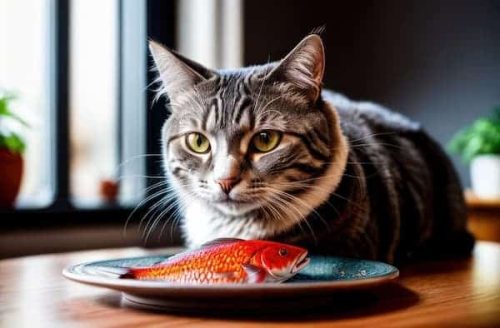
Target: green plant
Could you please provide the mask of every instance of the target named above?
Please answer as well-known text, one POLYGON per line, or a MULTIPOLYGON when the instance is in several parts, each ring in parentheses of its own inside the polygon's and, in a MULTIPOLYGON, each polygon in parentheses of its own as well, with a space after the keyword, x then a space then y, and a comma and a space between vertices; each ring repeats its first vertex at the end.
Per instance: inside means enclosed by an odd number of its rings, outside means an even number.
MULTIPOLYGON (((22 154, 26 147, 25 141, 19 134, 12 130, 2 124, 0 124, 0 148, 4 148, 8 150, 13 153, 22 154)), ((5 120, 13 120, 19 123, 24 126, 28 126, 28 124, 21 118, 10 110, 10 105, 11 101, 15 98, 13 94, 8 93, 0 93, 0 123, 1 123, 5 120)))
POLYGON ((470 126, 461 130, 453 137, 448 146, 449 150, 454 153, 461 155, 462 159, 467 163, 477 156, 487 154, 500 154, 500 106, 494 109, 494 115, 490 118, 482 118, 478 119, 470 126))

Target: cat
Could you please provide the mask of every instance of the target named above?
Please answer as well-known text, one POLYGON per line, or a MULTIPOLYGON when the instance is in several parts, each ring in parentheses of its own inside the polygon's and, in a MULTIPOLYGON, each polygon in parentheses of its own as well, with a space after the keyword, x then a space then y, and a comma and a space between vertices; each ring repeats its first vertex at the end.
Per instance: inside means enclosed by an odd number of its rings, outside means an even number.
POLYGON ((150 41, 150 50, 158 75, 158 96, 167 96, 170 114, 162 130, 162 150, 166 175, 180 207, 182 234, 188 246, 195 247, 215 238, 269 239, 304 246, 314 253, 382 260, 390 263, 430 255, 468 255, 475 241, 466 228, 466 212, 461 185, 452 165, 440 146, 416 123, 375 103, 352 101, 340 94, 321 88, 326 63, 323 42, 319 34, 309 34, 281 61, 233 70, 210 70, 155 42, 150 41))

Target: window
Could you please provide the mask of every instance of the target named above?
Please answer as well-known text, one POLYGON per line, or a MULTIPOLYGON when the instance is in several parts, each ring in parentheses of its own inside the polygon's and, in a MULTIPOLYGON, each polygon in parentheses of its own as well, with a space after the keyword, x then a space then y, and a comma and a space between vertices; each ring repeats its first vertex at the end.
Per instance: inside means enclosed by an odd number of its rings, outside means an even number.
POLYGON ((180 53, 210 68, 234 68, 241 67, 243 62, 242 30, 243 12, 243 5, 241 0, 183 0, 178 2, 178 23, 176 28, 177 34, 177 47, 180 53))
POLYGON ((31 127, 27 132, 26 168, 21 196, 18 201, 16 215, 45 218, 47 211, 51 213, 49 221, 57 217, 67 220, 103 213, 123 223, 127 214, 148 195, 147 189, 163 175, 159 142, 162 125, 168 114, 163 100, 153 104, 154 91, 148 87, 155 78, 155 73, 150 70, 153 61, 148 58, 147 42, 150 37, 210 67, 235 67, 241 65, 241 0, 138 1, 134 0, 0 0, 0 42, 8 51, 0 51, 0 88, 11 90, 17 93, 16 109, 30 122, 31 127), (119 197, 113 204, 103 200, 101 189, 105 181, 119 185, 119 197), (199 44, 199 37, 216 42, 199 44), (204 18, 207 10, 214 13, 214 17, 204 18))
POLYGON ((48 205, 53 197, 53 172, 51 166, 52 142, 51 131, 53 127, 51 119, 51 109, 53 105, 50 95, 51 89, 50 71, 51 17, 51 4, 49 0, 30 1, 26 0, 14 1, 0 0, 0 43, 2 47, 0 54, 0 89, 14 94, 16 98, 12 104, 13 109, 30 124, 30 128, 21 131, 26 139, 25 167, 21 191, 18 201, 19 207, 43 207, 48 205))
POLYGON ((119 163, 118 120, 118 76, 119 62, 118 51, 119 47, 118 28, 119 5, 117 0, 70 0, 70 93, 69 105, 70 129, 70 187, 71 199, 76 206, 97 207, 102 201, 100 193, 100 185, 106 181, 110 183, 116 183, 118 176, 117 168, 119 163))
POLYGON ((145 187, 146 154, 147 88, 147 2, 131 0, 64 0, 16 1, 0 0, 0 42, 9 50, 0 52, 0 88, 14 92, 17 96, 13 108, 29 122, 31 127, 26 131, 27 145, 22 191, 17 203, 17 209, 45 209, 58 212, 81 208, 85 209, 134 207, 143 196, 145 187), (112 204, 104 203, 101 190, 104 180, 122 186, 118 201, 112 204))

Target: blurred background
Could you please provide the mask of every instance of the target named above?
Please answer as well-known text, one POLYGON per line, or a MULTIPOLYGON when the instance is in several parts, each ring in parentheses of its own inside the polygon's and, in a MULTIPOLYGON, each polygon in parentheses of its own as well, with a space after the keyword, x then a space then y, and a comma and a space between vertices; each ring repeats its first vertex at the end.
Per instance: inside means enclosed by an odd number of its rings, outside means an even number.
MULTIPOLYGON (((163 101, 153 103, 151 60, 147 53, 147 39, 154 39, 209 67, 230 68, 278 60, 315 27, 325 26, 326 67, 325 86, 355 99, 377 102, 417 120, 446 148, 456 133, 479 118, 491 116, 493 108, 500 104, 500 0, 446 0, 402 1, 392 0, 335 2, 331 1, 239 0, 0 0, 0 89, 11 113, 23 120, 0 117, 0 131, 11 146, 19 135, 16 158, 0 157, 0 181, 9 179, 10 185, 20 170, 20 189, 13 204, 0 209, 0 257, 101 247, 113 247, 129 245, 162 246, 181 242, 178 233, 167 219, 172 211, 158 207, 148 212, 158 199, 162 174, 159 142, 161 125, 167 116, 163 101), (148 224, 161 215, 165 216, 163 229, 150 229, 148 224)), ((469 193, 469 211, 482 220, 472 224, 485 238, 492 240, 498 237, 498 201, 481 199, 469 193)), ((471 187, 469 167, 457 154, 452 157, 466 190, 471 187)), ((491 145, 476 146, 473 156, 499 152, 491 145)), ((500 144, 500 135, 493 133, 493 137, 500 144)))

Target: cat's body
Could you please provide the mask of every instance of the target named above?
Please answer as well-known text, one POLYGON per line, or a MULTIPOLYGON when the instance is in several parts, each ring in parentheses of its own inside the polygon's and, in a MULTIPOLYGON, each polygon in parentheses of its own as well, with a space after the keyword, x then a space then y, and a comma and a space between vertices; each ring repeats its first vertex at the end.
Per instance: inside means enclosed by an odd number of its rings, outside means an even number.
POLYGON ((466 213, 460 183, 451 163, 438 144, 417 124, 398 114, 371 102, 354 102, 341 95, 326 90, 322 95, 325 102, 334 106, 338 114, 343 134, 348 138, 349 154, 342 180, 334 192, 307 220, 316 232, 314 236, 302 233, 297 228, 275 238, 300 244, 321 253, 381 259, 386 261, 399 260, 431 255, 453 255, 468 254, 473 246, 473 239, 465 229, 466 213))
POLYGON ((465 210, 461 187, 451 164, 441 149, 416 123, 371 103, 354 102, 330 91, 320 91, 325 61, 320 37, 313 35, 305 39, 281 62, 238 70, 213 72, 155 44, 151 48, 163 85, 163 93, 167 93, 171 101, 172 114, 164 127, 164 153, 167 175, 178 197, 183 217, 181 225, 188 246, 196 246, 215 238, 234 237, 249 239, 272 239, 303 245, 313 252, 393 261, 430 252, 468 254, 474 242, 465 227, 465 210))

